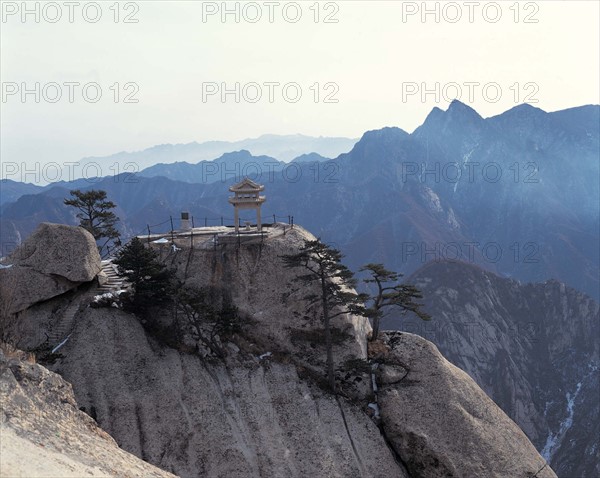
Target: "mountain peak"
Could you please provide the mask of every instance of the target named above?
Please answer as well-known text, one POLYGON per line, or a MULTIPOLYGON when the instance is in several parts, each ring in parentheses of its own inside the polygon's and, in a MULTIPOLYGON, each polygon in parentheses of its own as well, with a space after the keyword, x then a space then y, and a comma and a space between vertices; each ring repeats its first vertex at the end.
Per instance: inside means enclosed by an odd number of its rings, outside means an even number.
POLYGON ((403 139, 409 136, 407 132, 397 127, 386 127, 376 130, 372 130, 365 132, 359 142, 377 140, 382 140, 386 141, 403 139))
POLYGON ((219 159, 221 158, 230 157, 248 157, 253 155, 249 151, 245 149, 235 151, 227 152, 221 155, 219 159))
POLYGON ((317 153, 311 152, 313 153, 304 154, 297 157, 292 160, 292 162, 298 163, 307 162, 320 162, 327 161, 331 160, 331 158, 327 158, 317 153))
MULTIPOLYGON (((229 152, 223 154, 218 158, 213 161, 217 162, 238 161, 248 161, 259 158, 267 158, 267 156, 258 155, 254 155, 249 151, 245 149, 241 149, 241 150, 229 152)), ((271 158, 275 161, 275 158, 271 158)))
POLYGON ((527 103, 523 103, 512 108, 498 115, 491 117, 492 118, 504 117, 504 118, 527 117, 534 115, 538 117, 544 116, 548 114, 547 112, 539 108, 533 106, 527 103))
POLYGON ((464 107, 465 108, 469 108, 466 104, 457 99, 453 99, 450 103, 449 107, 448 109, 464 107))
POLYGON ((446 114, 452 116, 450 117, 456 118, 460 116, 464 116, 478 119, 479 120, 483 119, 474 109, 456 99, 454 99, 450 104, 447 110, 446 109, 446 114))
POLYGON ((437 134, 443 131, 452 131, 452 134, 458 134, 457 131, 473 128, 478 131, 484 124, 484 119, 471 107, 455 99, 451 102, 446 111, 444 111, 437 107, 433 108, 422 125, 416 129, 414 133, 418 137, 422 134, 437 134))

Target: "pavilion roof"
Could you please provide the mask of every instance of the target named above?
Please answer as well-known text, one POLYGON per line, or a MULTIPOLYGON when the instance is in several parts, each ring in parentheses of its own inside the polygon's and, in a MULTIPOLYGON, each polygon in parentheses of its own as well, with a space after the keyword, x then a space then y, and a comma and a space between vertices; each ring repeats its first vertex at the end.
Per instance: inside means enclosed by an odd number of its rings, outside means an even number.
POLYGON ((229 188, 229 191, 235 192, 236 191, 240 192, 244 191, 260 191, 264 190, 264 186, 257 183, 248 178, 244 178, 243 180, 229 188))

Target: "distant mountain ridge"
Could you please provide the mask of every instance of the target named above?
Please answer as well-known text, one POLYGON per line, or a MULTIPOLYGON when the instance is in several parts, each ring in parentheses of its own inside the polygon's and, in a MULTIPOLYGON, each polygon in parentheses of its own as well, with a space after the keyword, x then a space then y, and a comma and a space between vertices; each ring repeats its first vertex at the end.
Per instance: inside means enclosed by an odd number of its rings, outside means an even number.
POLYGON ((286 163, 266 155, 254 156, 247 149, 223 154, 219 158, 209 161, 201 161, 195 164, 185 162, 167 163, 159 163, 142 170, 138 175, 146 177, 155 177, 159 176, 178 181, 204 184, 222 181, 231 178, 262 174, 268 174, 280 171, 285 167, 286 163))
MULTIPOLYGON (((266 188, 265 218, 272 214, 289 215, 344 250, 353 268, 370 261, 382 261, 403 273, 411 273, 432 258, 461 258, 506 276, 537 283, 554 277, 598 299, 599 230, 599 157, 598 106, 587 106, 551 113, 527 105, 518 106, 501 115, 484 119, 468 106, 454 101, 445 112, 435 108, 420 127, 410 134, 396 127, 366 132, 352 150, 332 160, 313 163, 295 162, 293 170, 260 177, 266 188)), ((227 188, 235 179, 232 175, 210 184, 182 183, 163 178, 121 175, 102 179, 88 186, 107 190, 110 198, 118 204, 124 232, 130 234, 177 216, 184 209, 197 218, 232 218, 227 188)), ((70 185, 61 184, 62 190, 46 189, 42 197, 25 196, 2 207, 3 243, 26 237, 39 219, 74 222, 71 212, 63 207, 59 198, 70 185)))
POLYGON ((251 138, 238 141, 211 141, 200 143, 194 142, 186 144, 169 144, 157 145, 138 152, 120 152, 106 157, 86 157, 77 162, 76 166, 70 166, 65 168, 62 173, 62 179, 67 180, 79 179, 83 174, 101 176, 107 176, 125 172, 138 173, 143 170, 159 163, 169 164, 179 162, 184 162, 195 164, 204 161, 210 161, 232 151, 246 150, 257 156, 269 156, 275 158, 279 161, 288 162, 301 155, 314 152, 327 157, 336 157, 340 154, 351 150, 358 139, 339 137, 315 137, 298 134, 294 135, 281 135, 267 134, 256 138, 251 138))
POLYGON ((9 179, 0 180, 0 205, 18 200, 18 198, 26 194, 35 194, 43 191, 43 187, 28 183, 17 182, 9 179))
MULTIPOLYGON (((135 176, 152 177, 164 177, 172 180, 193 183, 207 183, 223 181, 229 178, 242 176, 263 174, 267 176, 274 172, 279 172, 290 163, 308 163, 329 161, 330 159, 313 152, 300 155, 288 163, 266 155, 255 156, 247 150, 226 152, 216 159, 200 161, 196 163, 181 161, 154 164, 140 171, 136 168, 124 173, 130 182, 135 176)), ((68 181, 57 181, 44 186, 5 179, 0 180, 0 205, 16 201, 23 195, 40 193, 55 187, 63 187, 71 189, 80 188, 88 188, 106 177, 89 177, 68 181)))

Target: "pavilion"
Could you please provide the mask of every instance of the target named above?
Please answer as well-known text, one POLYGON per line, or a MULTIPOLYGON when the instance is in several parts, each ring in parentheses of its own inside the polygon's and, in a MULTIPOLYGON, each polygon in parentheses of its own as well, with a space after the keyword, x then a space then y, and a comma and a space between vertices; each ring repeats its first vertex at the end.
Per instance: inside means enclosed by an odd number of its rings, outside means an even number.
POLYGON ((234 206, 234 220, 236 233, 239 232, 239 209, 256 209, 256 217, 257 229, 260 233, 262 229, 261 212, 261 205, 266 201, 266 197, 260 195, 260 192, 264 191, 264 185, 260 185, 248 178, 244 178, 243 180, 229 188, 229 191, 233 192, 234 196, 229 198, 229 202, 234 206))

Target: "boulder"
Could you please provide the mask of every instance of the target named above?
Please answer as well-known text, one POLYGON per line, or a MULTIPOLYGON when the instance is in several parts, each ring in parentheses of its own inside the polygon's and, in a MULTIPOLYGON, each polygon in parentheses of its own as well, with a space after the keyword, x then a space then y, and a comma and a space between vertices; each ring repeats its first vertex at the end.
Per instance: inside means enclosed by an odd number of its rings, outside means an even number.
POLYGON ((80 284, 94 279, 101 269, 101 261, 93 236, 83 228, 56 224, 42 223, 30 237, 5 260, 5 266, 12 266, 0 269, 0 297, 3 309, 11 313, 19 312, 35 304, 60 295, 76 287, 80 284))
POLYGON ((46 477, 50 476, 73 477, 88 476, 92 477, 121 476, 125 477, 174 478, 172 474, 159 469, 120 449, 114 440, 98 426, 94 420, 79 410, 70 385, 59 376, 36 364, 24 361, 19 358, 8 358, 0 349, 0 401, 2 405, 0 412, 0 476, 46 477))
POLYGON ((381 385, 378 398, 384 432, 390 443, 406 465, 411 477, 483 477, 512 478, 517 477, 556 478, 555 474, 521 430, 478 386, 467 374, 447 361, 432 343, 416 335, 405 333, 388 333, 387 338, 391 349, 386 361, 393 365, 400 365, 408 371, 407 375, 395 384, 381 385))
POLYGON ((8 262, 16 266, 25 267, 47 275, 57 275, 72 282, 84 282, 91 281, 101 271, 101 262, 96 243, 92 235, 83 228, 58 224, 42 223, 26 241, 9 256, 8 262))

